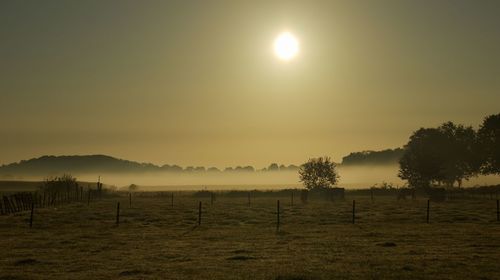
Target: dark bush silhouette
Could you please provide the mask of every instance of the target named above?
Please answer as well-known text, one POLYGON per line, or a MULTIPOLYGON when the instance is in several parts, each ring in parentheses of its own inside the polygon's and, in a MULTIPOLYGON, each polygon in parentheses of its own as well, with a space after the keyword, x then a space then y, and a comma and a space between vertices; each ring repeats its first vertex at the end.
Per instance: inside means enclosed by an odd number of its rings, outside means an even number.
POLYGON ((351 165, 366 165, 397 164, 403 155, 405 151, 401 148, 397 148, 395 149, 388 149, 380 151, 370 151, 354 152, 342 158, 342 162, 341 164, 346 166, 351 165))
POLYGON ((331 188, 338 182, 339 176, 336 169, 336 164, 328 157, 321 157, 317 158, 314 158, 303 164, 299 170, 299 174, 300 180, 304 184, 306 188, 310 190, 312 189, 331 188))

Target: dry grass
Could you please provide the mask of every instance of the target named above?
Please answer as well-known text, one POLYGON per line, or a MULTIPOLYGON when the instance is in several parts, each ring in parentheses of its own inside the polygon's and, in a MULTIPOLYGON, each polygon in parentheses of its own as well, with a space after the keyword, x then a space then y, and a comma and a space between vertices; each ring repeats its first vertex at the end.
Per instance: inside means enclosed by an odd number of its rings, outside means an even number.
POLYGON ((373 203, 366 197, 347 197, 346 201, 299 204, 291 208, 289 198, 281 198, 283 224, 280 233, 276 233, 276 198, 255 198, 249 207, 246 199, 218 197, 214 205, 210 207, 210 199, 203 199, 203 225, 197 226, 198 198, 176 195, 175 206, 170 207, 170 197, 134 198, 133 207, 129 209, 127 196, 94 202, 89 207, 79 203, 56 208, 36 210, 33 229, 28 228, 29 212, 0 217, 0 279, 337 279, 398 279, 500 279, 500 224, 496 222, 496 205, 494 200, 484 199, 460 200, 431 204, 431 224, 425 224, 426 200, 398 201, 391 197, 376 197, 373 203), (121 201, 121 224, 115 225, 116 201, 121 201), (352 198, 356 199, 357 224, 351 224, 352 198))

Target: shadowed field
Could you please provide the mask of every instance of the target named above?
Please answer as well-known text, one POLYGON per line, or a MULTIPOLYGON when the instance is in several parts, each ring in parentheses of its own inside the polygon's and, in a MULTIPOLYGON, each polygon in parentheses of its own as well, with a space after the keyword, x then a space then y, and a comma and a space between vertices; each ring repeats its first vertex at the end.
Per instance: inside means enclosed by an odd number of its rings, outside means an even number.
POLYGON ((198 199, 186 193, 175 193, 173 208, 169 196, 134 197, 131 209, 127 195, 95 201, 88 206, 84 203, 75 203, 57 208, 35 209, 33 228, 29 228, 29 212, 0 217, 0 279, 250 279, 324 279, 341 278, 364 279, 368 278, 381 279, 411 278, 418 279, 500 279, 500 223, 496 222, 496 201, 485 198, 454 200, 442 203, 431 203, 430 224, 426 224, 426 199, 398 201, 393 197, 375 197, 373 203, 369 197, 347 196, 346 200, 331 202, 313 201, 305 205, 296 200, 293 208, 289 197, 281 197, 281 230, 276 232, 276 198, 253 198, 249 207, 247 198, 234 198, 219 196, 212 206, 209 198, 203 199, 202 224, 198 226, 198 199), (119 227, 115 223, 117 201, 121 203, 121 214, 119 227), (352 224, 352 199, 356 199, 356 224, 352 224))

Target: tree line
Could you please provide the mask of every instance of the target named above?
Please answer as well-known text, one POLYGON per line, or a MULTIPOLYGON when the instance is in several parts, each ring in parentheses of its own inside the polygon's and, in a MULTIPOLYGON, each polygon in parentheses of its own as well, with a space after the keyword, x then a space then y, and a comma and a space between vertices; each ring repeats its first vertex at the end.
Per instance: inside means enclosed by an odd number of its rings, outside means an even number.
POLYGON ((342 158, 341 166, 366 165, 386 165, 397 164, 405 151, 401 148, 397 148, 395 149, 387 149, 379 151, 372 151, 370 150, 358 152, 353 152, 346 156, 342 158))
MULTIPOLYGON (((477 131, 470 126, 458 125, 451 122, 447 122, 435 128, 420 128, 411 135, 407 144, 401 149, 380 151, 374 158, 387 158, 395 155, 402 154, 399 160, 399 177, 408 182, 409 187, 428 189, 435 185, 448 187, 461 186, 463 181, 480 174, 487 175, 493 174, 500 175, 500 114, 487 116, 477 131)), ((300 180, 308 190, 333 188, 338 182, 340 177, 337 171, 337 165, 328 157, 311 158, 298 169, 300 180)), ((372 152, 352 153, 349 158, 354 161, 373 156, 372 152)))
POLYGON ((0 178, 7 179, 20 175, 34 176, 69 173, 70 174, 88 174, 92 173, 96 174, 109 173, 137 173, 158 172, 181 173, 189 173, 250 172, 296 171, 300 167, 292 164, 288 165, 273 163, 263 168, 258 168, 248 165, 222 168, 198 166, 192 166, 182 167, 178 165, 171 165, 167 164, 159 166, 149 163, 142 163, 120 159, 104 155, 78 155, 76 156, 44 156, 40 157, 0 166, 0 178))
POLYGON ((404 147, 404 152, 399 162, 399 177, 408 182, 409 187, 422 188, 428 188, 435 185, 450 187, 456 186, 460 187, 464 181, 481 174, 486 175, 495 174, 500 176, 500 114, 485 117, 479 129, 475 130, 470 126, 446 122, 436 128, 420 128, 411 135, 408 142, 404 147))

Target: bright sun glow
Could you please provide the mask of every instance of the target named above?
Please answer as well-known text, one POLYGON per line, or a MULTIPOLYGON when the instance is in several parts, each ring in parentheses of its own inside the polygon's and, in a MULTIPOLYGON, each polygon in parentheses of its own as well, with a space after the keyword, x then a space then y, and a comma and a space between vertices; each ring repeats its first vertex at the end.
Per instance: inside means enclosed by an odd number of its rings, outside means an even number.
POLYGON ((275 39, 274 44, 274 51, 278 58, 283 60, 288 61, 294 58, 298 54, 299 50, 299 42, 293 34, 289 32, 283 32, 275 39))

